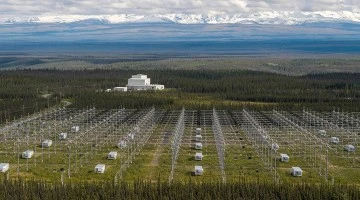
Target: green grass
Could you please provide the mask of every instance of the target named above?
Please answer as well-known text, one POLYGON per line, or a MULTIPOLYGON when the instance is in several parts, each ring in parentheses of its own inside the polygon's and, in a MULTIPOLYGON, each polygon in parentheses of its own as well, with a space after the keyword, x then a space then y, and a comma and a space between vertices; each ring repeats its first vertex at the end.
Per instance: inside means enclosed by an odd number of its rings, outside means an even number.
MULTIPOLYGON (((32 159, 19 159, 19 176, 17 172, 17 146, 10 140, 2 141, 0 148, 0 162, 10 162, 9 176, 13 178, 22 177, 28 179, 34 179, 50 181, 59 181, 63 172, 64 181, 114 181, 127 153, 127 149, 118 149, 112 142, 98 146, 96 151, 92 150, 91 142, 81 144, 77 150, 72 149, 70 158, 71 164, 70 172, 71 178, 68 177, 68 156, 67 143, 63 141, 57 141, 49 148, 43 148, 39 147, 40 142, 31 140, 28 149, 25 141, 19 144, 20 152, 30 149, 37 151, 32 159), (100 163, 106 165, 106 170, 104 174, 94 174, 94 167, 100 163), (118 151, 118 156, 116 160, 107 160, 107 154, 111 151, 118 151)), ((180 149, 173 177, 175 182, 186 182, 190 180, 197 182, 214 182, 222 180, 221 173, 214 136, 210 128, 203 129, 203 150, 197 150, 193 149, 194 139, 193 127, 186 127, 183 137, 183 142, 180 149), (202 165, 205 173, 201 176, 193 176, 194 165, 202 165), (204 156, 203 161, 197 161, 193 158, 196 152, 202 152, 204 156)), ((131 182, 138 179, 148 180, 154 182, 158 180, 168 181, 171 169, 171 136, 166 143, 162 144, 163 131, 171 131, 174 125, 158 124, 146 144, 141 151, 136 153, 132 163, 123 172, 122 180, 131 182)), ((251 144, 245 136, 243 131, 239 131, 238 136, 244 139, 237 142, 227 142, 225 152, 225 175, 227 181, 238 181, 243 180, 256 181, 263 180, 272 181, 274 176, 264 164, 251 144)), ((318 170, 321 163, 323 175, 325 167, 324 150, 322 159, 317 160, 316 170, 311 167, 313 151, 308 150, 305 158, 300 152, 296 152, 291 146, 282 145, 278 153, 286 153, 291 157, 288 163, 277 161, 277 172, 281 182, 303 183, 301 182, 320 183, 325 181, 324 177, 319 175, 318 170), (289 170, 294 166, 300 166, 303 171, 303 177, 292 177, 289 170)), ((352 155, 340 150, 340 146, 338 153, 329 150, 329 181, 358 184, 360 176, 359 159, 359 151, 352 155)))

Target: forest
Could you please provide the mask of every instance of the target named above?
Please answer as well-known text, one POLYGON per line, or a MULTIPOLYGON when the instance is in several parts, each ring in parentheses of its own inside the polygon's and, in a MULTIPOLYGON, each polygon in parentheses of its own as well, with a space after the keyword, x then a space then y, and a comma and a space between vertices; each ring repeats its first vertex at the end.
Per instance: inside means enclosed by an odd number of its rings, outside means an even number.
POLYGON ((129 108, 145 108, 153 106, 165 109, 169 109, 185 107, 189 109, 211 109, 215 107, 219 109, 241 109, 245 107, 264 110, 278 108, 285 109, 300 110, 304 107, 320 111, 330 111, 334 109, 356 112, 360 110, 360 73, 337 73, 315 74, 300 76, 292 76, 263 72, 243 70, 147 70, 104 69, 84 70, 34 69, 22 69, 20 70, 8 70, 0 72, 0 98, 1 122, 9 121, 18 117, 27 115, 39 110, 66 102, 70 102, 72 107, 82 108, 93 107, 107 109, 124 107, 129 108), (163 84, 167 89, 163 91, 133 92, 104 92, 105 89, 120 86, 126 86, 128 77, 140 73, 147 74, 151 79, 153 83, 163 84))
POLYGON ((172 184, 160 182, 155 183, 139 180, 134 181, 134 183, 127 183, 123 182, 117 185, 109 182, 101 183, 80 183, 64 185, 57 183, 50 185, 48 183, 39 181, 27 181, 18 180, 14 181, 3 181, 0 185, 0 198, 5 199, 39 200, 42 199, 66 199, 70 200, 91 199, 97 200, 104 199, 182 199, 186 200, 193 199, 290 199, 294 200, 313 199, 360 199, 360 190, 357 186, 323 184, 319 185, 306 183, 291 184, 291 183, 275 185, 267 182, 251 182, 244 180, 238 182, 226 183, 226 184, 217 182, 213 183, 195 183, 191 181, 184 183, 172 183, 172 184))

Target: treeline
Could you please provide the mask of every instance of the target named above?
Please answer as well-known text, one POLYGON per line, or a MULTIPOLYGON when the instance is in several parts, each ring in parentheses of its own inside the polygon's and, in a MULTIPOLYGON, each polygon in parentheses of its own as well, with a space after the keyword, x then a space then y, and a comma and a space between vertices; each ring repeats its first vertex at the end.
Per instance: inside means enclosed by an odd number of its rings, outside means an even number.
POLYGON ((104 92, 80 92, 73 97, 76 99, 71 106, 77 108, 85 108, 89 106, 89 105, 97 108, 110 109, 123 107, 126 108, 134 108, 139 109, 144 108, 148 108, 153 106, 157 108, 167 108, 174 104, 174 100, 170 98, 164 93, 158 93, 147 91, 142 92, 126 93, 120 93, 110 92, 112 93, 104 92))
POLYGON ((287 199, 295 200, 316 199, 360 199, 360 191, 358 186, 337 184, 333 185, 327 184, 314 184, 306 183, 298 184, 290 183, 286 184, 258 183, 245 181, 226 183, 194 183, 190 181, 186 183, 153 183, 139 180, 132 183, 121 183, 117 185, 109 182, 98 183, 100 182, 77 183, 61 185, 60 183, 49 183, 34 181, 21 181, 4 181, 0 186, 0 195, 1 199, 14 199, 29 200, 54 199, 52 200, 63 199, 71 200, 90 199, 96 200, 105 199, 126 199, 130 200, 135 199, 174 199, 178 200, 205 199, 287 199))
POLYGON ((72 106, 80 107, 115 108, 123 107, 130 108, 143 108, 151 106, 168 109, 186 107, 190 109, 210 109, 215 106, 220 109, 241 109, 245 106, 262 109, 271 109, 275 106, 285 109, 300 109, 305 106, 315 110, 330 110, 334 108, 350 111, 360 111, 360 74, 344 73, 318 74, 303 76, 288 76, 263 72, 232 70, 133 70, 109 69, 81 70, 63 70, 51 69, 29 70, 13 70, 0 72, 0 106, 1 112, 0 117, 1 121, 36 111, 59 103, 62 98, 72 102, 72 106), (103 90, 117 86, 126 86, 128 77, 139 73, 147 74, 154 83, 164 84, 166 88, 174 88, 165 92, 104 93, 103 90))

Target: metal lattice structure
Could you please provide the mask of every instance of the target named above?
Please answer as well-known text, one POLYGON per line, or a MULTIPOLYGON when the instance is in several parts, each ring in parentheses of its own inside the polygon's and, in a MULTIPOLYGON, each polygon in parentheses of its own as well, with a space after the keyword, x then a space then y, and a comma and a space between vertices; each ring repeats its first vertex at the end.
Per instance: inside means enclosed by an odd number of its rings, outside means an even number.
POLYGON ((49 174, 56 173, 67 174, 69 178, 88 176, 97 162, 105 163, 111 174, 107 176, 115 179, 115 183, 131 175, 132 170, 127 170, 133 162, 149 160, 146 156, 152 156, 152 163, 146 163, 140 167, 148 166, 152 171, 147 177, 154 178, 160 170, 170 182, 174 180, 181 180, 193 173, 194 165, 202 165, 204 172, 201 177, 205 179, 228 181, 237 179, 242 176, 258 176, 272 179, 276 182, 288 179, 292 176, 283 176, 293 166, 301 167, 305 176, 309 174, 319 180, 332 180, 343 176, 344 171, 349 170, 353 172, 357 172, 360 159, 360 153, 355 149, 359 146, 360 126, 360 113, 338 111, 326 112, 319 112, 306 109, 298 111, 285 111, 279 110, 265 111, 237 110, 184 110, 126 109, 122 108, 106 110, 91 107, 82 109, 70 108, 53 108, 4 124, 0 129, 0 158, 12 164, 9 173, 20 175, 24 173, 31 173, 39 168, 49 174), (22 158, 22 153, 28 150, 34 152, 34 157, 27 159, 22 158), (106 156, 110 151, 116 151, 118 159, 108 160, 106 156), (287 154, 290 158, 290 162, 284 163, 279 158, 280 154, 287 154), (197 160, 193 157, 197 153, 202 153, 205 159, 197 160), (201 142, 203 149, 194 148, 195 142, 201 142), (345 145, 354 145, 354 150, 344 150, 345 145), (41 144, 45 141, 51 141, 51 146, 46 146, 41 144), (60 133, 68 133, 66 138, 59 138, 60 133), (201 137, 195 132, 196 128, 201 128, 201 137), (124 141, 126 145, 119 148, 120 141, 124 141), (71 128, 78 127, 77 131, 71 128))
POLYGON ((248 139, 252 142, 255 149, 258 155, 263 162, 266 168, 272 174, 274 178, 274 182, 278 182, 279 176, 276 171, 276 154, 279 147, 278 143, 270 137, 269 131, 266 129, 272 129, 271 124, 264 124, 266 121, 254 112, 251 112, 244 109, 242 112, 244 122, 242 127, 245 132, 248 139))
POLYGON ((172 143, 172 148, 171 146, 172 152, 172 157, 171 170, 169 178, 169 184, 173 179, 174 171, 176 164, 177 158, 178 160, 178 155, 180 148, 185 127, 184 114, 185 116, 185 109, 183 108, 178 118, 175 129, 174 130, 174 137, 172 143))
POLYGON ((123 174, 124 171, 129 167, 137 152, 140 152, 150 137, 155 125, 156 118, 155 115, 155 108, 151 108, 144 116, 139 119, 133 127, 125 136, 123 139, 129 143, 125 149, 127 153, 124 158, 120 158, 122 163, 120 168, 118 171, 115 176, 115 183, 120 179, 122 178, 123 174))
POLYGON ((225 167, 225 143, 222 129, 217 112, 214 107, 213 112, 213 123, 212 127, 215 139, 218 156, 220 166, 222 177, 223 182, 226 182, 225 167))

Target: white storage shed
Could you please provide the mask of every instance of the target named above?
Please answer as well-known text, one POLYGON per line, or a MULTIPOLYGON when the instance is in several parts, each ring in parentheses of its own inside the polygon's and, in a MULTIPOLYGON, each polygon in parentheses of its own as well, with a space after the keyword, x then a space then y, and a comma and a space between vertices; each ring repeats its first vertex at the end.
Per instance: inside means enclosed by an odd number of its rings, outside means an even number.
POLYGON ((200 142, 196 143, 195 144, 195 149, 201 150, 202 148, 202 143, 198 143, 200 142))
POLYGON ((80 128, 79 126, 75 126, 71 127, 71 132, 78 132, 80 128))
POLYGON ((120 92, 127 92, 127 87, 115 87, 114 86, 113 91, 120 92))
POLYGON ((49 148, 52 144, 52 140, 46 140, 42 142, 42 147, 49 148))
POLYGON ((122 149, 126 147, 127 146, 126 141, 122 140, 118 143, 118 148, 122 149))
POLYGON ((200 142, 202 138, 202 136, 200 135, 196 135, 195 137, 195 141, 200 142))
POLYGON ((203 159, 203 156, 201 152, 199 152, 195 154, 195 160, 200 161, 203 159))
POLYGON ((291 172, 292 175, 295 176, 302 176, 302 172, 303 172, 300 167, 292 167, 291 172))
POLYGON ((9 170, 9 163, 0 163, 0 172, 3 172, 4 173, 9 170))
POLYGON ((104 173, 105 171, 105 164, 97 164, 95 167, 95 173, 104 173))
POLYGON ((27 150, 22 153, 22 158, 28 159, 32 158, 33 154, 34 156, 34 151, 30 150, 27 150))
POLYGON ((286 154, 280 154, 280 161, 283 162, 289 162, 289 156, 286 154))
POLYGON ((117 158, 117 152, 116 151, 112 151, 108 153, 108 157, 106 158, 113 160, 117 158))
POLYGON ((340 141, 338 137, 331 137, 330 140, 331 143, 334 144, 339 144, 340 141))
POLYGON ((196 128, 196 134, 201 134, 201 130, 203 129, 199 128, 196 128))
POLYGON ((65 140, 67 137, 67 133, 63 132, 59 134, 59 139, 61 140, 65 140))
POLYGON ((346 151, 350 152, 354 152, 355 151, 355 147, 353 145, 349 144, 345 146, 344 149, 346 151))
POLYGON ((202 166, 195 166, 195 169, 194 174, 197 175, 202 175, 203 174, 203 170, 202 166))

